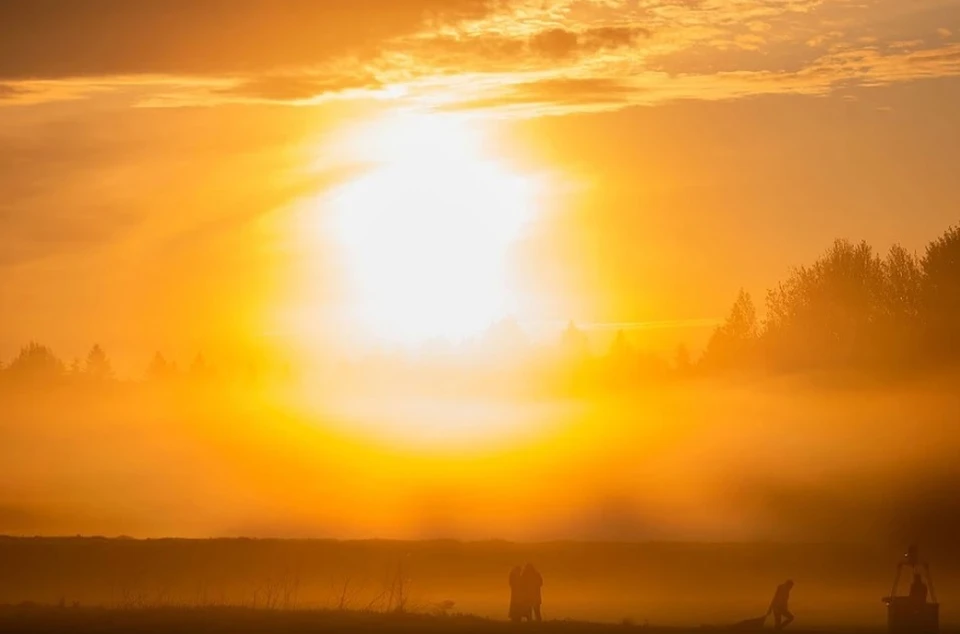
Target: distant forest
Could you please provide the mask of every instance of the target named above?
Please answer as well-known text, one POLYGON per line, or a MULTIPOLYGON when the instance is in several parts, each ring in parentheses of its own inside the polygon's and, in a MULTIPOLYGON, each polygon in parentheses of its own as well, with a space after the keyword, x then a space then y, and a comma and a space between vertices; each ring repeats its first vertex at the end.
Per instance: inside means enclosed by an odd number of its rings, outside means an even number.
POLYGON ((767 292, 765 316, 761 321, 750 295, 741 290, 724 324, 717 329, 698 364, 706 372, 750 371, 775 374, 827 370, 854 370, 870 373, 910 373, 960 364, 960 226, 954 226, 928 245, 922 257, 915 256, 897 244, 882 258, 867 244, 838 240, 814 264, 794 269, 785 281, 767 292))
MULTIPOLYGON (((764 315, 760 315, 751 294, 741 290, 724 322, 716 329, 699 358, 694 359, 682 346, 672 362, 633 347, 623 332, 617 334, 610 349, 603 355, 590 355, 587 334, 571 322, 554 346, 531 347, 516 322, 506 321, 493 327, 479 346, 482 351, 497 353, 509 348, 515 354, 490 358, 509 359, 492 371, 509 382, 519 377, 538 377, 555 386, 624 387, 647 381, 689 377, 764 376, 818 372, 851 372, 874 377, 905 376, 960 366, 960 228, 957 224, 927 246, 923 255, 914 255, 897 244, 882 256, 866 243, 838 240, 812 264, 793 269, 785 280, 766 293, 764 315)), ((0 386, 111 383, 117 380, 106 352, 95 344, 85 359, 64 363, 49 347, 31 341, 8 363, 0 363, 0 386)), ((145 368, 142 380, 160 383, 244 376, 247 380, 290 379, 290 364, 251 364, 218 372, 199 355, 183 370, 157 352, 145 368)), ((408 371, 418 362, 379 359, 375 362, 341 363, 336 371, 342 376, 380 376, 390 369, 408 371)), ((482 374, 475 364, 468 373, 482 374)))

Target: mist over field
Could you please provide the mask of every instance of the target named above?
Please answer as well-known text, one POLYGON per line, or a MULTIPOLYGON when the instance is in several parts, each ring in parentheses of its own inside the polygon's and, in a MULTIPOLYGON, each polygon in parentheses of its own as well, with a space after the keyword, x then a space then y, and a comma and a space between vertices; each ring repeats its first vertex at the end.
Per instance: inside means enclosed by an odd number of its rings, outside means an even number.
MULTIPOLYGON (((110 384, 89 389, 66 386, 51 391, 18 393, 5 399, 2 454, 6 478, 0 492, 0 532, 25 535, 101 534, 138 536, 321 536, 347 538, 575 539, 737 541, 846 541, 890 545, 916 540, 948 546, 960 519, 952 490, 960 441, 954 427, 960 408, 952 375, 893 385, 819 386, 808 378, 744 382, 691 380, 658 384, 627 394, 550 402, 540 398, 503 400, 494 415, 508 418, 514 433, 508 444, 500 437, 444 435, 402 438, 393 425, 403 425, 387 396, 354 420, 334 420, 275 395, 271 401, 252 388, 219 391, 212 398, 200 387, 110 384)), ((459 409, 430 414, 447 417, 459 409)))
POLYGON ((506 634, 529 626, 544 634, 683 633, 708 626, 797 631, 947 634, 960 624, 960 0, 0 0, 0 630, 42 634, 161 634, 228 631, 250 634, 506 634))

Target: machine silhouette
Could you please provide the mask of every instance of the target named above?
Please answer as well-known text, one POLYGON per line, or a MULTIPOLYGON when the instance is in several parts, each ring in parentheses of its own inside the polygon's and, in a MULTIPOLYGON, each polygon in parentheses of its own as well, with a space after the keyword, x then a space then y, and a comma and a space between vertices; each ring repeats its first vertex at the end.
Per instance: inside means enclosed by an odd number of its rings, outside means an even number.
POLYGON ((911 545, 898 563, 897 569, 891 594, 883 599, 888 611, 888 627, 890 634, 937 634, 939 630, 939 607, 928 563, 920 559, 917 546, 911 545), (905 567, 912 569, 913 579, 909 594, 898 595, 901 577, 905 567))

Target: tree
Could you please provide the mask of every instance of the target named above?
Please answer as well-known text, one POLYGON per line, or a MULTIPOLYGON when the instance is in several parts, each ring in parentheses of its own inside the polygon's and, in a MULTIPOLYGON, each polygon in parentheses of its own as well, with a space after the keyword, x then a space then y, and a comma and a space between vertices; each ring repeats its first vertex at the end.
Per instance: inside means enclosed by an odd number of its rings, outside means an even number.
POLYGON ((87 377, 97 381, 107 381, 113 379, 113 372, 112 367, 103 349, 96 343, 91 349, 87 356, 86 360, 85 373, 87 377))
POLYGON ((900 245, 896 243, 890 250, 882 265, 885 284, 883 302, 886 312, 900 321, 914 323, 918 320, 920 312, 921 295, 924 276, 920 263, 914 255, 910 253, 900 245))
POLYGON ((960 225, 950 227, 941 237, 929 244, 922 262, 923 279, 921 297, 926 350, 936 360, 956 362, 960 360, 960 225))
POLYGON ((767 294, 767 315, 763 335, 764 351, 769 362, 783 370, 796 370, 862 364, 875 356, 876 338, 884 291, 884 267, 867 243, 855 244, 839 239, 813 266, 796 268, 787 281, 767 294))
POLYGON ((52 384, 58 382, 62 379, 65 370, 64 365, 49 348, 38 343, 32 342, 20 350, 19 354, 12 360, 6 371, 13 380, 27 383, 42 384, 52 384))
POLYGON ((755 306, 749 293, 741 289, 725 322, 715 330, 708 344, 700 363, 710 369, 746 368, 754 364, 760 329, 755 306))
POLYGON ((883 271, 883 291, 876 332, 876 360, 886 364, 900 365, 914 361, 918 351, 919 338, 921 333, 923 274, 920 263, 915 256, 899 245, 894 245, 882 263, 883 271))
POLYGON ((168 379, 171 375, 173 370, 171 366, 159 351, 157 351, 148 366, 146 375, 148 380, 155 381, 163 381, 168 379))

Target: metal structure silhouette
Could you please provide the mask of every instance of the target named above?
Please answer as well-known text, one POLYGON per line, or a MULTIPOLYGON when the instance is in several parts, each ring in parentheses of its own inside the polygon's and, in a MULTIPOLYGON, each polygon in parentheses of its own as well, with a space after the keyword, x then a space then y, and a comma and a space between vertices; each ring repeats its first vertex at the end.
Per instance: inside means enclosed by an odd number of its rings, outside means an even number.
POLYGON ((939 607, 929 565, 926 561, 921 560, 917 546, 912 544, 897 565, 897 569, 891 594, 882 599, 888 610, 888 629, 891 634, 939 634, 939 607), (929 591, 929 601, 925 592, 919 594, 912 592, 908 595, 897 595, 904 567, 912 570, 915 586, 918 580, 922 584, 924 580, 929 591))

